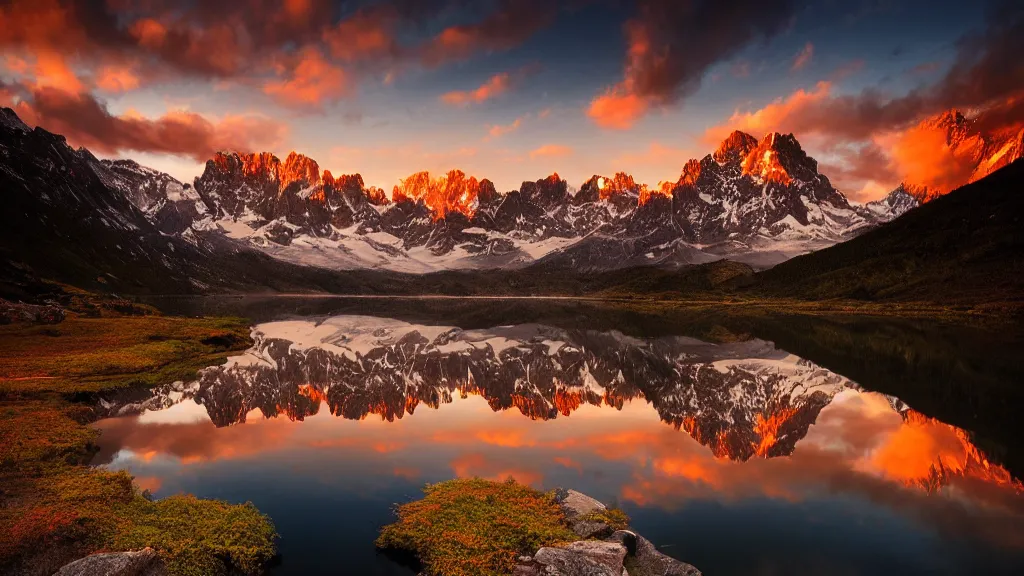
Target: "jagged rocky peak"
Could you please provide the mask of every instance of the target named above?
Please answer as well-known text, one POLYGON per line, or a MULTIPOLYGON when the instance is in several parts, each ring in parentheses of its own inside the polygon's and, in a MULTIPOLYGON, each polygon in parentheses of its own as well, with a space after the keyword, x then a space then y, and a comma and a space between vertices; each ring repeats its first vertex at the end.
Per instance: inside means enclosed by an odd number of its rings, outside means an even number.
POLYGON ((750 135, 737 130, 731 133, 711 156, 720 164, 724 164, 741 161, 758 145, 757 139, 750 135))
POLYGON ((751 149, 741 164, 745 174, 759 178, 765 182, 775 182, 785 185, 791 184, 794 179, 809 182, 818 177, 817 162, 806 154, 795 137, 791 134, 770 133, 755 147, 751 149))
POLYGON ((15 131, 26 132, 30 132, 31 130, 20 118, 13 109, 6 107, 0 107, 0 125, 15 131))
POLYGON ((643 189, 647 189, 644 185, 636 183, 632 176, 623 172, 617 172, 614 177, 608 177, 601 175, 594 175, 583 184, 573 198, 574 204, 580 204, 599 201, 612 201, 636 204, 643 189))
POLYGON ((544 207, 554 207, 567 204, 570 199, 567 181, 561 178, 556 172, 547 177, 533 182, 526 181, 522 183, 519 192, 525 201, 544 207))
POLYGON ((966 139, 971 131, 971 126, 972 122, 965 117, 962 112, 956 109, 950 109, 924 121, 926 126, 943 130, 946 132, 946 141, 948 145, 954 146, 966 139))
POLYGON ((399 184, 394 186, 391 199, 396 203, 406 201, 415 203, 422 201, 431 211, 435 220, 443 218, 450 213, 460 213, 471 218, 481 202, 489 202, 497 196, 493 183, 487 179, 479 180, 475 177, 466 175, 462 170, 454 169, 441 176, 432 179, 428 171, 419 172, 401 180, 399 184))
POLYGON ((868 207, 886 215, 892 218, 898 217, 912 209, 918 207, 921 203, 917 196, 905 183, 901 183, 898 187, 882 198, 868 203, 868 207))
POLYGON ((293 183, 298 182, 305 186, 318 185, 321 181, 319 167, 315 160, 292 151, 283 163, 271 152, 248 153, 228 152, 218 152, 213 159, 207 162, 206 170, 214 169, 223 173, 239 173, 245 177, 278 183, 278 189, 283 190, 293 183))
POLYGON ((284 186, 293 181, 301 181, 310 184, 320 184, 321 178, 319 167, 316 161, 303 155, 292 151, 285 160, 283 168, 283 172, 279 176, 284 186))
POLYGON ((700 161, 691 158, 683 167, 678 183, 681 185, 695 185, 702 172, 700 161))

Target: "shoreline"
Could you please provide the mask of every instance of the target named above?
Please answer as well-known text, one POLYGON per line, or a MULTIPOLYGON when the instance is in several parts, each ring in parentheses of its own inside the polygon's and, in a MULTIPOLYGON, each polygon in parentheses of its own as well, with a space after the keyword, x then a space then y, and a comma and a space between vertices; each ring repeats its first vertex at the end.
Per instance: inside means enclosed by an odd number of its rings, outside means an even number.
POLYGON ((154 501, 126 472, 113 472, 88 464, 96 450, 94 440, 99 432, 89 426, 97 415, 87 399, 117 390, 146 389, 193 373, 251 345, 248 322, 230 318, 200 319, 154 315, 84 317, 72 311, 62 322, 51 324, 17 323, 0 326, 0 486, 0 526, 0 572, 30 576, 51 574, 68 563, 98 552, 117 552, 151 548, 158 554, 153 557, 171 573, 228 573, 259 574, 276 552, 274 524, 250 503, 235 504, 180 494, 154 501))

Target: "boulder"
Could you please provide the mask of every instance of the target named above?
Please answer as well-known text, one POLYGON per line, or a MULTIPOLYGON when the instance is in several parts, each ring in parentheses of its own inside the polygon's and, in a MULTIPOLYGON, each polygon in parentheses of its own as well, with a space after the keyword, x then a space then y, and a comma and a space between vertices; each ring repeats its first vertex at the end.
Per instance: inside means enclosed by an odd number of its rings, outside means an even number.
POLYGON ((167 576, 167 571, 162 561, 154 550, 148 547, 138 551, 96 554, 91 555, 66 565, 59 570, 54 576, 167 576))
POLYGON ((568 490, 559 490, 556 494, 556 498, 568 520, 573 521, 593 512, 607 509, 605 505, 593 498, 575 490, 570 489, 568 490))
POLYGON ((584 539, 603 538, 610 535, 613 531, 611 527, 606 523, 597 521, 580 520, 573 522, 571 528, 579 537, 584 539))
POLYGON ((657 550, 654 544, 634 532, 623 530, 618 530, 607 541, 620 544, 627 550, 628 555, 624 564, 628 568, 630 576, 701 576, 701 572, 695 567, 666 555, 657 550))
MULTIPOLYGON (((533 562, 536 573, 554 576, 624 576, 623 560, 626 555, 626 548, 617 542, 578 541, 563 547, 542 547, 533 557, 533 562)), ((514 573, 526 575, 532 572, 520 571, 514 573)))

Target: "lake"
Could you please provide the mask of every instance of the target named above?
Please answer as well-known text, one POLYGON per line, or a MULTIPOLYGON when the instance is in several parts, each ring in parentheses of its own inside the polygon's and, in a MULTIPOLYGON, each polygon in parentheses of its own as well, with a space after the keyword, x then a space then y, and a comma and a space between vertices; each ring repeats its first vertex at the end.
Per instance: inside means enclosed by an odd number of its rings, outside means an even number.
POLYGON ((154 302, 165 311, 184 314, 240 314, 253 319, 254 347, 200 373, 196 380, 102 400, 97 465, 129 472, 157 498, 181 492, 236 502, 250 501, 272 518, 280 534, 280 560, 269 571, 276 576, 319 573, 416 574, 414 569, 373 548, 379 527, 392 521, 394 504, 419 498, 423 484, 457 477, 512 478, 540 489, 573 488, 627 511, 638 531, 664 551, 711 574, 1018 574, 1024 572, 1024 488, 1019 479, 1020 447, 1014 442, 1022 383, 1017 332, 913 320, 799 316, 714 309, 645 310, 568 301, 299 298, 182 298, 154 302))

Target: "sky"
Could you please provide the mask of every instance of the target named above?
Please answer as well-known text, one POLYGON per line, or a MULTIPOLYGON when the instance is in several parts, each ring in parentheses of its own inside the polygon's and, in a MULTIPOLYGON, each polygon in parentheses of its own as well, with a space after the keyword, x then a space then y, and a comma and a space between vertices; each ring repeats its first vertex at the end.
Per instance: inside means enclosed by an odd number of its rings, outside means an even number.
POLYGON ((940 143, 918 129, 920 122, 953 106, 970 113, 984 111, 993 131, 1024 126, 1024 10, 1011 1, 783 0, 346 0, 241 0, 225 3, 154 0, 0 0, 0 105, 11 106, 28 124, 41 126, 102 157, 128 157, 190 183, 217 150, 270 151, 282 158, 292 150, 309 156, 334 174, 361 173, 366 183, 388 190, 411 173, 460 169, 505 191, 555 172, 577 187, 592 175, 625 172, 650 185, 677 180, 686 160, 708 155, 729 132, 738 128, 759 138, 772 131, 792 132, 835 185, 854 200, 879 198, 907 178, 947 180, 940 143))

